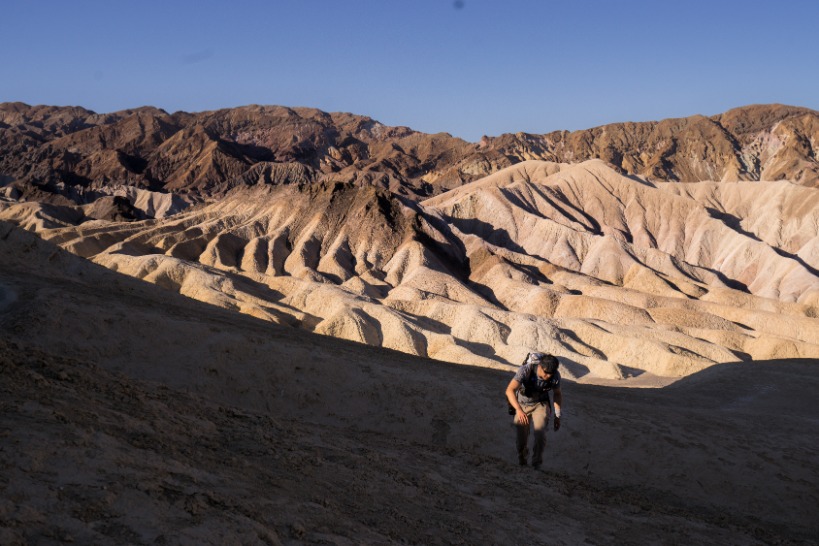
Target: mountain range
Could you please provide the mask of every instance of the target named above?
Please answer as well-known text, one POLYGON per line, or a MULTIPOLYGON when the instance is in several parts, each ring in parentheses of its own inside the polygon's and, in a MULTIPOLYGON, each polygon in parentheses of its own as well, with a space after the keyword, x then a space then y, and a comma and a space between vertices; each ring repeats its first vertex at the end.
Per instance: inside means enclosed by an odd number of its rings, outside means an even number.
POLYGON ((624 175, 638 175, 653 181, 787 180, 810 187, 819 186, 819 165, 816 151, 819 140, 819 113, 810 109, 778 105, 748 106, 710 117, 701 116, 642 123, 618 123, 581 131, 557 131, 541 135, 520 133, 482 138, 479 143, 470 143, 445 133, 429 135, 403 127, 388 127, 368 117, 303 108, 251 106, 190 114, 147 107, 101 115, 79 107, 30 106, 20 103, 0 103, 0 181, 26 197, 37 195, 37 199, 60 195, 76 203, 88 203, 114 185, 185 195, 190 201, 217 195, 239 185, 339 181, 375 185, 415 199, 433 196, 525 160, 573 163, 600 158, 624 175))

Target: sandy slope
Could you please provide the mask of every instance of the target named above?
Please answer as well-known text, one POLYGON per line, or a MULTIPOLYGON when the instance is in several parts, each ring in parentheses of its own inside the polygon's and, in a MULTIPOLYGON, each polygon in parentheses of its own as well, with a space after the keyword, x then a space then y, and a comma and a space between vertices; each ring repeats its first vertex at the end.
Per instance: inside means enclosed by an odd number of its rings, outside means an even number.
POLYGON ((452 365, 302 332, 184 298, 91 264, 5 224, 0 232, 0 370, 1 497, 0 538, 4 544, 73 540, 78 543, 363 543, 626 543, 677 542, 745 544, 815 540, 819 452, 816 447, 816 361, 785 360, 715 366, 665 389, 646 391, 567 383, 565 428, 551 434, 547 467, 540 474, 513 465, 512 431, 500 397, 510 374, 495 370, 452 365))

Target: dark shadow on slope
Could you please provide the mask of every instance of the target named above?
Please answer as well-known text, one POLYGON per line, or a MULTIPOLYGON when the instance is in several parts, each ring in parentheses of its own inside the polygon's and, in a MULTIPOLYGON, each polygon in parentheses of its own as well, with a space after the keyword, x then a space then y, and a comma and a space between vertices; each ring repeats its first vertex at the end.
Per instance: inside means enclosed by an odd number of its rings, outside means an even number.
POLYGON ((469 280, 466 284, 474 292, 495 306, 499 309, 507 311, 509 310, 503 303, 498 300, 493 289, 487 285, 469 280))
POLYGON ((500 309, 507 309, 497 298, 490 288, 471 280, 472 268, 465 246, 461 240, 453 234, 450 226, 445 219, 433 215, 429 215, 416 203, 410 200, 399 196, 398 199, 405 205, 415 211, 419 219, 423 218, 429 225, 433 229, 443 236, 446 242, 442 243, 429 236, 418 219, 414 227, 415 235, 418 241, 433 254, 446 269, 442 272, 452 276, 472 291, 500 309))
POLYGON ((574 377, 579 379, 591 373, 588 367, 570 358, 566 357, 560 357, 560 363, 561 367, 566 369, 574 377))
POLYGON ((658 187, 654 183, 637 175, 629 173, 624 170, 619 172, 620 175, 641 185, 653 188, 658 187))
POLYGON ((414 234, 419 243, 437 258, 438 264, 432 263, 427 265, 432 269, 450 275, 462 281, 468 280, 469 272, 468 261, 465 257, 465 249, 463 254, 459 254, 453 253, 453 244, 442 244, 431 237, 426 233, 417 229, 414 234), (443 266, 443 268, 437 266, 443 266))
POLYGON ((294 307, 281 301, 285 297, 283 293, 273 289, 262 283, 253 280, 243 275, 227 271, 211 268, 205 268, 211 270, 215 273, 224 275, 232 281, 234 285, 245 293, 258 298, 264 301, 268 301, 284 308, 292 310, 296 314, 303 315, 304 319, 298 319, 290 315, 278 311, 269 307, 264 307, 264 310, 276 316, 285 324, 292 327, 303 327, 311 332, 323 319, 315 315, 312 315, 300 309, 294 307))
POLYGON ((757 242, 763 242, 757 235, 742 228, 741 223, 741 219, 728 213, 720 211, 714 208, 706 207, 706 210, 711 217, 720 221, 732 230, 757 242))
POLYGON ((447 335, 451 334, 452 329, 449 325, 431 318, 413 314, 408 312, 391 308, 392 312, 396 313, 409 323, 421 329, 436 333, 447 335))
MULTIPOLYGON (((704 397, 710 390, 714 393, 716 399, 723 386, 730 386, 729 390, 741 393, 755 390, 761 386, 769 385, 777 379, 783 379, 797 387, 796 391, 807 391, 819 392, 819 359, 802 358, 775 359, 728 362, 714 365, 706 369, 681 379, 664 389, 670 391, 699 391, 704 397)), ((810 413, 819 414, 819 404, 812 404, 810 413)))
MULTIPOLYGON (((598 349, 586 343, 571 329, 564 328, 561 329, 561 333, 590 352, 592 355, 586 355, 602 360, 609 360, 606 354, 598 349)), ((595 321, 590 321, 589 325, 595 328, 602 330, 607 333, 610 333, 603 328, 595 321)))
POLYGON ((768 360, 741 360, 716 364, 681 379, 661 389, 640 389, 582 384, 572 385, 572 390, 652 406, 682 406, 700 412, 739 410, 783 418, 802 417, 819 422, 819 406, 816 402, 816 394, 819 390, 819 359, 801 358, 787 358, 768 360))
POLYGON ((655 273, 658 277, 660 279, 664 282, 675 291, 683 296, 688 299, 697 299, 692 296, 687 294, 679 288, 679 286, 664 276, 661 276, 656 270, 655 273))
POLYGON ((456 345, 463 347, 469 350, 470 352, 479 356, 493 360, 497 360, 495 349, 492 345, 484 343, 467 341, 459 338, 453 337, 454 341, 456 345))
POLYGON ((769 245, 772 250, 780 256, 784 258, 794 260, 807 270, 814 276, 819 277, 819 270, 806 262, 799 255, 788 252, 781 248, 775 247, 769 245))
POLYGON ((546 277, 536 266, 511 262, 507 260, 509 266, 523 273, 540 284, 545 284, 550 285, 554 284, 553 281, 546 277))
POLYGON ((625 378, 635 378, 640 376, 647 372, 646 371, 636 368, 622 365, 618 365, 625 378))
POLYGON ((412 210, 417 214, 413 227, 414 233, 419 242, 427 248, 443 263, 452 269, 449 273, 462 281, 467 281, 471 273, 466 255, 466 249, 462 241, 453 234, 448 224, 443 220, 435 216, 426 214, 419 204, 405 197, 395 196, 401 203, 412 210), (421 219, 445 238, 444 244, 435 240, 428 234, 422 224, 421 219))
POLYGON ((239 157, 244 157, 254 162, 273 162, 276 158, 274 153, 270 148, 253 144, 241 144, 235 141, 227 141, 236 149, 239 154, 239 157))
MULTIPOLYGON (((145 390, 179 388, 223 407, 218 411, 248 419, 261 415, 303 427, 315 422, 341 437, 399 438, 420 449, 477 458, 501 472, 532 471, 515 466, 512 428, 502 394, 513 372, 452 364, 286 328, 194 300, 90 263, 19 229, 12 236, 0 222, 0 256, 18 256, 28 244, 31 260, 18 266, 13 260, 0 260, 4 282, 48 286, 50 296, 74 305, 88 298, 125 302, 135 310, 151 310, 156 329, 173 328, 179 321, 224 342, 227 349, 256 338, 264 342, 265 355, 254 363, 230 356, 219 360, 211 351, 197 361, 183 352, 167 354, 122 330, 128 320, 98 323, 99 335, 136 343, 158 360, 139 356, 123 373, 134 379, 150 381, 145 390), (442 425, 435 422, 447 423, 446 446, 440 446, 442 425)), ((815 529, 815 520, 798 515, 815 495, 814 482, 800 478, 788 481, 778 476, 815 476, 816 448, 804 449, 819 420, 816 393, 819 389, 819 361, 806 358, 718 364, 664 389, 652 390, 564 383, 566 420, 560 432, 548 432, 549 468, 562 477, 569 496, 579 482, 600 492, 600 501, 621 502, 624 492, 664 491, 663 509, 685 514, 728 514, 722 526, 751 521, 765 529, 785 528, 785 536, 800 537, 815 529), (752 466, 738 468, 732 454, 744 454, 752 466)), ((29 343, 29 330, 7 330, 11 343, 29 343)), ((188 337, 177 340, 184 349, 214 340, 188 337)), ((99 353, 95 364, 109 372, 111 355, 99 353)), ((21 298, 3 316, 34 304, 21 298)), ((44 339, 52 352, 64 349, 52 337, 44 339)), ((37 317, 44 308, 29 308, 32 317, 37 317)), ((85 344, 83 340, 68 338, 65 343, 85 344)), ((283 450, 292 440, 282 436, 283 450)), ((208 435, 197 430, 199 443, 208 435)), ((246 447, 255 445, 253 437, 248 437, 246 447)), ((458 457, 451 464, 467 464, 458 457)), ((72 380, 69 368, 65 383, 72 380)))
POLYGON ((464 233, 476 236, 496 246, 502 247, 523 255, 531 256, 524 248, 519 245, 512 239, 507 230, 496 228, 492 225, 486 222, 476 219, 464 219, 447 217, 447 220, 459 230, 464 233))
POLYGON ((696 266, 713 274, 728 288, 750 294, 751 292, 747 285, 737 280, 728 277, 722 272, 718 270, 702 266, 696 266))
POLYGON ((137 174, 143 174, 149 162, 144 158, 137 155, 129 154, 121 150, 117 150, 117 158, 124 168, 130 172, 137 174))
POLYGON ((755 241, 765 244, 781 257, 793 260, 809 271, 813 275, 819 277, 819 270, 806 262, 799 256, 778 247, 769 244, 760 238, 755 234, 744 229, 741 225, 741 219, 730 214, 711 208, 706 208, 706 211, 714 218, 719 220, 732 230, 755 241))
MULTIPOLYGON (((753 357, 749 354, 742 351, 737 350, 733 349, 729 349, 731 353, 733 353, 740 361, 745 362, 749 362, 753 361, 753 357)), ((709 340, 702 340, 707 342, 709 340)))
MULTIPOLYGON (((600 224, 595 218, 578 208, 568 201, 564 201, 562 206, 554 199, 539 187, 533 185, 532 190, 537 193, 540 197, 567 219, 573 222, 584 226, 592 235, 602 235, 602 230, 600 224), (571 213, 566 209, 571 208, 577 215, 571 213), (585 221, 578 220, 577 216, 581 216, 585 221)), ((502 188, 501 192, 508 201, 528 213, 543 219, 553 220, 520 200, 516 195, 502 188)))

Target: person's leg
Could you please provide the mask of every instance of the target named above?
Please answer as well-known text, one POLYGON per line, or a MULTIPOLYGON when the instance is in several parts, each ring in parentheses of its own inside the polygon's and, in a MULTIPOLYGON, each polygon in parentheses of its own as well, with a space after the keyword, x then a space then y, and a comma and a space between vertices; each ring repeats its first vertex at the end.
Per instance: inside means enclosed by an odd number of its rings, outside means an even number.
POLYGON ((539 468, 542 462, 543 452, 546 441, 546 433, 549 416, 549 404, 537 404, 530 415, 531 428, 533 429, 534 439, 532 465, 535 469, 539 468))
MULTIPOLYGON (((522 425, 517 421, 517 417, 516 414, 513 418, 513 424, 515 425, 516 433, 516 446, 518 455, 519 463, 524 466, 527 464, 528 458, 528 439, 530 427, 530 424, 522 425)), ((531 422, 531 412, 535 410, 537 406, 522 406, 523 411, 529 416, 531 422)))

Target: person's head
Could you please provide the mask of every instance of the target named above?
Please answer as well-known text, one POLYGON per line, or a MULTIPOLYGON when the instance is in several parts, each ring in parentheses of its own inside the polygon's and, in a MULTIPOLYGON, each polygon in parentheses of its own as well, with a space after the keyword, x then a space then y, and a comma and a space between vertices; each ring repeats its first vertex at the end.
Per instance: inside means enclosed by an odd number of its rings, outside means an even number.
POLYGON ((556 373, 559 367, 559 362, 557 358, 551 354, 539 353, 530 353, 527 360, 527 363, 536 364, 538 367, 538 374, 541 378, 546 379, 550 378, 555 373, 556 373))

